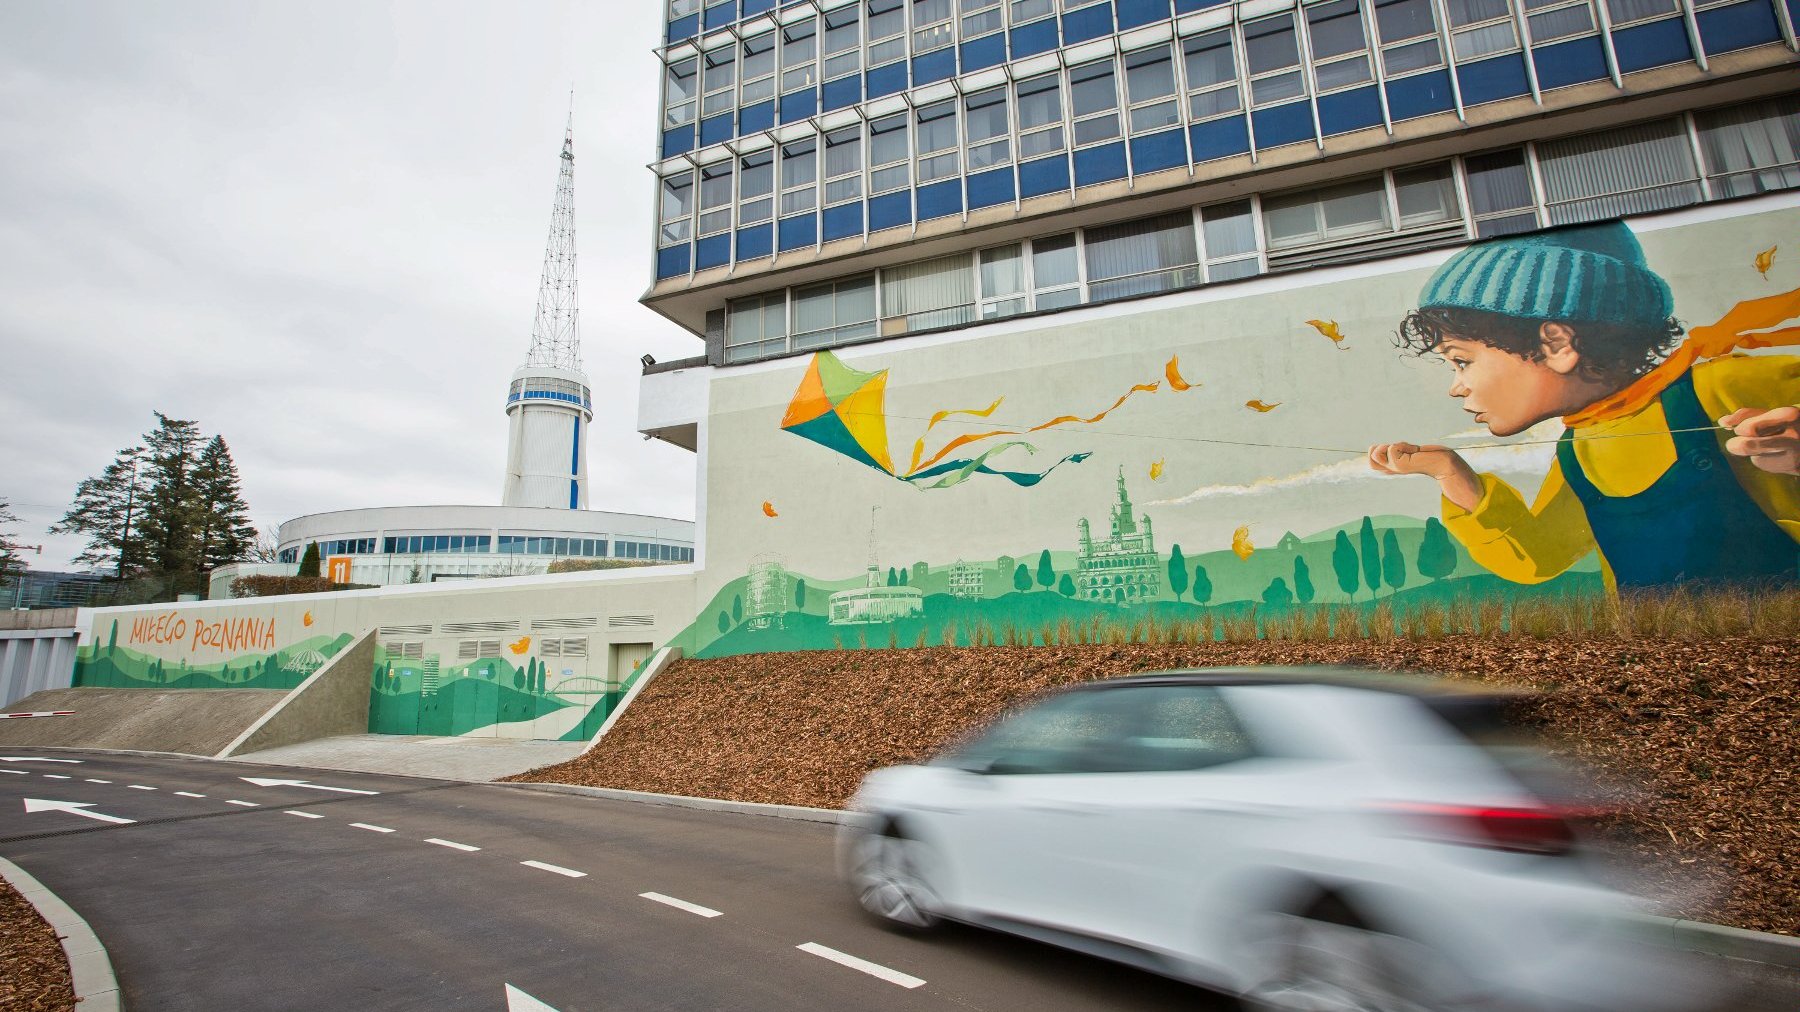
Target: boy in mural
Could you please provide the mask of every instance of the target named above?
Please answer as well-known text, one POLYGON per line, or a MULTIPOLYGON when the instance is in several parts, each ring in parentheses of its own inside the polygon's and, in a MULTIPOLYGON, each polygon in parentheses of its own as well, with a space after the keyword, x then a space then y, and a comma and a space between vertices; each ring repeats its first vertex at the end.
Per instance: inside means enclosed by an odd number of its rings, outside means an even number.
POLYGON ((1458 252, 1432 276, 1396 338, 1403 350, 1442 357, 1455 370, 1449 393, 1496 436, 1511 436, 1552 417, 1564 420, 1554 462, 1533 504, 1493 474, 1478 474, 1453 448, 1399 442, 1371 446, 1367 459, 1377 473, 1429 475, 1441 485, 1444 523, 1477 563, 1513 583, 1535 583, 1554 578, 1597 547, 1609 587, 1646 589, 1688 581, 1793 586, 1800 580, 1800 357, 1731 355, 1738 348, 1800 344, 1800 327, 1761 333, 1800 316, 1800 291, 1742 303, 1718 323, 1682 338, 1669 285, 1648 267, 1636 238, 1623 223, 1613 222, 1483 243, 1458 252))

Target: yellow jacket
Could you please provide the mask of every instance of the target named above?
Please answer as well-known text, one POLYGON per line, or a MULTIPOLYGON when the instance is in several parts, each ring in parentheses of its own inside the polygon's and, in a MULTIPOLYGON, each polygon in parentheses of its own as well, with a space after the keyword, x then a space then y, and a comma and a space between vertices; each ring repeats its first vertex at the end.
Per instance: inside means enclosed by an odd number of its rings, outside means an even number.
MULTIPOLYGON (((1484 494, 1473 510, 1464 510, 1445 498, 1441 504, 1444 527, 1466 548, 1473 560, 1502 578, 1521 584, 1542 583, 1562 573, 1597 547, 1583 507, 1554 461, 1530 507, 1515 488, 1492 474, 1479 475, 1484 494)), ((1676 450, 1659 400, 1634 414, 1573 429, 1573 449, 1584 473, 1599 491, 1609 496, 1632 496, 1649 488, 1676 461, 1676 450)), ((1692 367, 1695 394, 1709 417, 1716 420, 1742 408, 1769 408, 1800 404, 1800 357, 1768 355, 1736 355, 1699 362, 1692 367)), ((1794 540, 1800 543, 1800 477, 1779 475, 1756 468, 1746 457, 1730 456, 1732 472, 1749 497, 1794 540)), ((1611 571, 1602 558, 1607 586, 1613 586, 1611 571)), ((1718 435, 1721 445, 1730 435, 1721 430, 1718 435)))

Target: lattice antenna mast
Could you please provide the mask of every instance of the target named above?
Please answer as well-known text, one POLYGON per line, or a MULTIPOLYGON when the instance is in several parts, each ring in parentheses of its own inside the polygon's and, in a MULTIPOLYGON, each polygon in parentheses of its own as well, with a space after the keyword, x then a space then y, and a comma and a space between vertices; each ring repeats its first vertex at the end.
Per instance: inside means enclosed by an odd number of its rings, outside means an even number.
POLYGON ((578 327, 578 305, 574 208, 574 158, 572 150, 572 96, 571 92, 570 112, 560 159, 560 168, 527 365, 581 370, 581 348, 578 327))

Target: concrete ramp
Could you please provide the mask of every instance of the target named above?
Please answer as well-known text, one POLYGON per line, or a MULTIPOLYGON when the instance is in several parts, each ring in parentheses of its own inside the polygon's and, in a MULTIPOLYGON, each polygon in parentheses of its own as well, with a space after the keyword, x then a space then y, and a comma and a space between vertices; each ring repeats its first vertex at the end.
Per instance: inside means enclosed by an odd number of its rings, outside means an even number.
POLYGON ((73 715, 0 720, 0 747, 62 747, 157 751, 212 757, 234 741, 290 694, 282 690, 238 689, 124 689, 91 687, 44 690, 33 694, 8 707, 13 712, 70 710, 73 715))

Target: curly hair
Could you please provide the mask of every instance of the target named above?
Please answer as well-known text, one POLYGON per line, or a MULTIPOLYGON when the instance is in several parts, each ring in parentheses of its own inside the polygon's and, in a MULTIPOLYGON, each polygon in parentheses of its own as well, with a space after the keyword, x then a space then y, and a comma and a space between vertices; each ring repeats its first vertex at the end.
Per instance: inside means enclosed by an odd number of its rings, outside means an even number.
MULTIPOLYGON (((1432 354, 1445 339, 1453 337, 1480 343, 1535 362, 1543 358, 1540 322, 1481 310, 1446 307, 1426 307, 1407 314, 1394 338, 1396 347, 1420 356, 1432 354)), ((1570 343, 1579 356, 1577 374, 1591 381, 1627 383, 1652 369, 1680 341, 1685 328, 1672 316, 1658 329, 1579 321, 1563 321, 1574 333, 1570 343)))

